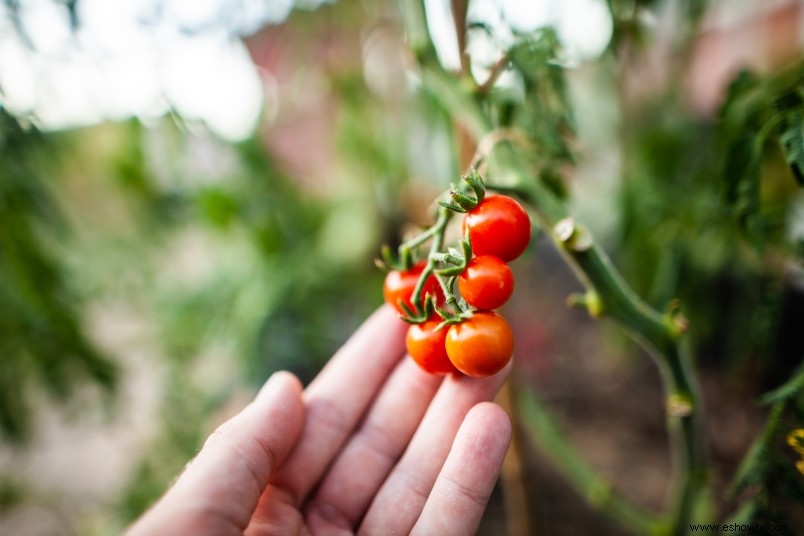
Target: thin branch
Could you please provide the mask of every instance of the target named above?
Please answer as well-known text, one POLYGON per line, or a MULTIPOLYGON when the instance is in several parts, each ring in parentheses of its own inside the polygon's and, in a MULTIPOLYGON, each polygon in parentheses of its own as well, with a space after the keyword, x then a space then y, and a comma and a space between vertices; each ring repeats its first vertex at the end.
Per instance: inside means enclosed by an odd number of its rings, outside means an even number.
POLYGON ((460 61, 462 75, 466 76, 470 74, 471 65, 470 64, 470 59, 466 51, 467 26, 466 22, 468 9, 468 0, 451 0, 451 9, 456 33, 456 37, 460 61))
POLYGON ((662 525, 658 518, 644 511, 629 501, 612 487, 607 481, 596 472, 576 450, 555 422, 546 408, 530 389, 518 389, 516 397, 517 406, 524 416, 529 435, 587 501, 599 510, 637 534, 644 535, 656 534, 660 532, 662 525))
POLYGON ((477 90, 479 95, 484 96, 489 94, 502 73, 504 72, 510 63, 510 59, 506 53, 491 67, 487 80, 480 85, 477 90))

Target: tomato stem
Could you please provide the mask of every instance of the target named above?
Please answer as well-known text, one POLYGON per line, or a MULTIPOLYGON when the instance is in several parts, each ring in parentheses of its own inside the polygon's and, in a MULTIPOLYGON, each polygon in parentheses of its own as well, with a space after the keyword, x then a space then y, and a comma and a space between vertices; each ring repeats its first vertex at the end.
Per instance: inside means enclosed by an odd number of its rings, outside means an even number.
MULTIPOLYGON (((441 204, 437 210, 436 222, 429 228, 415 237, 403 243, 399 248, 400 256, 432 239, 425 267, 419 277, 411 298, 412 303, 416 304, 416 311, 406 311, 403 320, 418 323, 428 320, 427 308, 421 306, 426 282, 431 276, 436 278, 450 310, 435 308, 436 312, 448 323, 455 323, 471 313, 470 307, 456 297, 454 290, 455 279, 465 268, 472 255, 470 242, 466 239, 461 241, 461 252, 454 248, 443 251, 446 227, 456 211, 441 204), (439 262, 446 264, 446 268, 436 269, 439 262)), ((485 190, 481 178, 475 174, 471 186, 478 198, 482 199, 485 190)))
MULTIPOLYGON (((427 263, 418 280, 411 299, 414 304, 418 304, 422 303, 422 295, 425 284, 429 277, 434 274, 436 263, 433 256, 440 253, 444 242, 444 234, 448 223, 454 212, 440 205, 437 212, 437 218, 435 224, 420 235, 408 242, 419 246, 432 237, 429 255, 428 254, 427 263)), ((445 293, 445 297, 449 298, 450 294, 445 293)))

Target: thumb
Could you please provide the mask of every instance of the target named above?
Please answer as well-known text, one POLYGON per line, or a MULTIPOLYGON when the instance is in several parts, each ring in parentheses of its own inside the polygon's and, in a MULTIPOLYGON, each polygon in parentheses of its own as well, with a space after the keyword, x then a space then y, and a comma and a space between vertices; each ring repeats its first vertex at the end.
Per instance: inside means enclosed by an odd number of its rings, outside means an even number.
POLYGON ((304 407, 301 399, 302 387, 298 379, 288 372, 277 372, 267 381, 254 401, 240 413, 219 427, 208 439, 196 458, 191 462, 175 484, 166 494, 129 532, 129 536, 149 534, 241 534, 247 526, 272 473, 291 450, 299 436, 304 421, 304 407))

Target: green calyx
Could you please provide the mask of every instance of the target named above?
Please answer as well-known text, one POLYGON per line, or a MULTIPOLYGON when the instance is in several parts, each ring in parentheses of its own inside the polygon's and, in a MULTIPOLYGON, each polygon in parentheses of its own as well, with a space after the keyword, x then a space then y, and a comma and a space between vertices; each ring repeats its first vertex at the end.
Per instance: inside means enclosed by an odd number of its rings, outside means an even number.
POLYGON ((449 192, 450 202, 439 201, 440 205, 452 211, 462 213, 470 211, 483 201, 485 197, 486 189, 483 181, 478 172, 473 169, 470 173, 462 178, 468 187, 468 191, 464 193, 458 187, 452 186, 449 192))
POLYGON ((396 256, 388 245, 382 245, 380 253, 380 258, 376 258, 374 262, 377 267, 386 272, 392 270, 406 271, 412 268, 415 263, 412 249, 404 244, 399 247, 396 256))
POLYGON ((426 294, 422 304, 422 300, 417 300, 414 302, 416 306, 415 310, 413 310, 405 303, 400 301, 399 305, 405 312, 405 314, 400 316, 401 319, 406 322, 412 324, 420 324, 425 322, 432 317, 436 310, 433 298, 430 294, 426 294))

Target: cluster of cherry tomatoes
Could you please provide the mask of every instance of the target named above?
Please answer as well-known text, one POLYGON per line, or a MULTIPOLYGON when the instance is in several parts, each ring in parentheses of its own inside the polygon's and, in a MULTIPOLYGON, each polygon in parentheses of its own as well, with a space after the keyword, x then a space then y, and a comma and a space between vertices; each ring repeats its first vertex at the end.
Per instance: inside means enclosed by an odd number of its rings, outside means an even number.
MULTIPOLYGON (((425 370, 432 373, 443 374, 458 372, 475 377, 489 376, 502 369, 510 361, 513 351, 513 334, 506 320, 494 310, 502 306, 512 295, 514 287, 513 274, 507 263, 520 256, 525 250, 531 238, 531 225, 526 210, 513 198, 502 195, 488 196, 466 213, 463 222, 463 232, 470 240, 472 255, 457 279, 458 292, 469 310, 456 321, 445 323, 441 316, 434 314, 423 322, 410 325, 406 339, 408 354, 425 370)), ((408 270, 392 270, 387 274, 384 285, 384 299, 404 316, 406 306, 409 311, 418 309, 411 299, 415 288, 426 266, 426 262, 419 262, 408 270)), ((421 294, 434 297, 436 305, 443 305, 445 298, 442 287, 431 274, 424 284, 421 294)))

